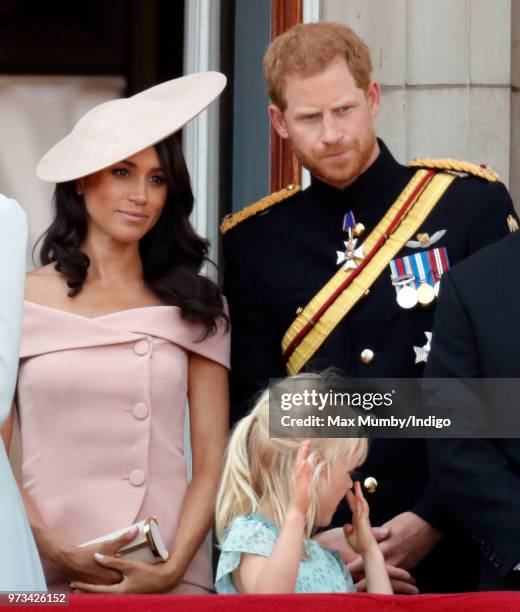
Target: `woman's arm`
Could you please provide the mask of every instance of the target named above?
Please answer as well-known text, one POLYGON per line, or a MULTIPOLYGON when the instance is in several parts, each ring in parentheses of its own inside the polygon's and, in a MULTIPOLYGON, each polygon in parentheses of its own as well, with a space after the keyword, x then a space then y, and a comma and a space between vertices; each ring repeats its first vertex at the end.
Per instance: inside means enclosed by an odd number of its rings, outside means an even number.
POLYGON ((180 582, 193 558, 213 524, 216 495, 222 470, 224 453, 228 437, 229 408, 228 385, 228 373, 225 367, 205 357, 192 353, 189 360, 188 379, 188 391, 192 456, 192 478, 187 490, 181 513, 178 529, 171 556, 167 564, 171 570, 172 586, 180 582))

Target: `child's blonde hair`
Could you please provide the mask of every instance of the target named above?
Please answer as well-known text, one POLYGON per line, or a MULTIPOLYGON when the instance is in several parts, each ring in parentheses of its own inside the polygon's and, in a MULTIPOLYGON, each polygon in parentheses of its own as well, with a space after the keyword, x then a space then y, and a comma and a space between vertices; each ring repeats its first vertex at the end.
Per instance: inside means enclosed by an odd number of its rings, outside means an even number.
MULTIPOLYGON (((289 484, 295 465, 295 460, 302 438, 269 438, 269 391, 265 390, 249 414, 238 422, 233 431, 228 445, 224 467, 217 497, 216 514, 216 536, 221 543, 225 530, 236 517, 259 511, 266 504, 270 509, 274 523, 281 529, 289 503, 289 484)), ((311 536, 318 508, 317 485, 322 472, 330 479, 330 467, 340 460, 344 460, 354 469, 365 460, 367 452, 367 438, 313 438, 307 459, 314 468, 311 483, 311 503, 306 517, 305 534, 307 538, 311 536)))

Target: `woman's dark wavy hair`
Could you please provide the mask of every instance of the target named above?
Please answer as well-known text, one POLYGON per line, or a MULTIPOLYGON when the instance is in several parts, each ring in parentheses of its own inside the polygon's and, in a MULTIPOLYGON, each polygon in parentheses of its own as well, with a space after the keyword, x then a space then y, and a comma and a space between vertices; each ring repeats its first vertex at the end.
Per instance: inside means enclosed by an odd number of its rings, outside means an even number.
MULTIPOLYGON (((177 136, 170 136, 154 146, 164 169, 167 187, 167 199, 161 215, 154 227, 141 239, 139 246, 145 283, 166 304, 180 307, 182 319, 202 324, 204 331, 202 339, 216 332, 217 319, 223 319, 228 329, 229 320, 224 310, 223 300, 220 291, 212 281, 199 275, 202 264, 207 260, 209 242, 197 235, 188 219, 195 205, 189 174, 177 136)), ((43 236, 40 258, 43 265, 55 262, 57 271, 66 277, 70 297, 77 295, 82 289, 90 262, 88 256, 80 250, 87 233, 87 214, 83 197, 76 193, 76 180, 57 184, 54 195, 55 218, 43 236)))

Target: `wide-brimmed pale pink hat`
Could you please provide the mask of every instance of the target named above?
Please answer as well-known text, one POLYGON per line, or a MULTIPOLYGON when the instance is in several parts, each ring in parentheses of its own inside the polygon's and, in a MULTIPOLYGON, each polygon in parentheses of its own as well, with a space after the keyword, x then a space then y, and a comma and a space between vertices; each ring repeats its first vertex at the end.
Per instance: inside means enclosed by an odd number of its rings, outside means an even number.
POLYGON ((41 180, 54 183, 74 180, 93 173, 129 157, 157 143, 177 131, 207 107, 224 89, 226 82, 225 76, 218 72, 207 72, 189 75, 162 83, 128 98, 115 99, 96 106, 83 116, 68 135, 51 148, 38 163, 36 174, 41 180))

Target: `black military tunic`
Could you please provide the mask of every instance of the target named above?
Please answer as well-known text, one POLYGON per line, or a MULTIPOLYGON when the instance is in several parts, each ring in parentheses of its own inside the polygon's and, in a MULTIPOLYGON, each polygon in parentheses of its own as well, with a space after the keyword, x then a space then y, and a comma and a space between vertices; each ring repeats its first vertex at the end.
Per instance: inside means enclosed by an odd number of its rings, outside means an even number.
MULTIPOLYGON (((346 189, 338 190, 314 178, 310 187, 229 230, 224 237, 225 276, 224 291, 229 302, 232 327, 231 414, 234 422, 248 411, 254 394, 266 386, 269 379, 286 375, 281 352, 281 340, 296 315, 337 271, 336 251, 344 250, 345 233, 342 226, 345 213, 350 209, 367 230, 361 240, 371 232, 414 175, 415 170, 398 163, 380 140, 381 153, 368 170, 346 189)), ((332 366, 347 376, 393 378, 422 376, 424 364, 416 364, 414 347, 426 345, 425 332, 432 330, 433 309, 402 310, 397 301, 388 266, 371 287, 369 295, 361 300, 337 327, 310 360, 305 369, 316 371, 332 366), (361 360, 361 354, 366 348, 373 352, 373 360, 361 360)), ((444 236, 429 248, 445 247, 451 265, 508 234, 507 217, 514 213, 510 197, 503 184, 470 176, 455 179, 418 231, 430 235, 445 229, 444 236)), ((443 511, 430 489, 424 440, 375 440, 371 445, 367 462, 357 471, 360 481, 371 475, 378 483, 376 491, 369 496, 372 524, 379 525, 407 509, 414 512, 435 526, 444 530, 443 511)), ((397 258, 424 250, 404 247, 397 258)))
MULTIPOLYGON (((507 238, 481 251, 459 265, 443 279, 435 322, 431 354, 425 374, 435 378, 453 377, 460 378, 478 377, 520 379, 520 231, 507 238)), ((428 440, 433 483, 440 495, 450 500, 450 508, 461 531, 468 533, 479 552, 481 561, 479 588, 483 590, 520 590, 520 571, 514 569, 520 562, 520 531, 518 527, 520 512, 520 440, 511 438, 493 439, 458 439, 428 440)), ((492 399, 495 415, 506 407, 516 409, 517 397, 511 398, 511 386, 499 386, 492 399)), ((506 425, 512 414, 506 411, 503 421, 506 425)))

